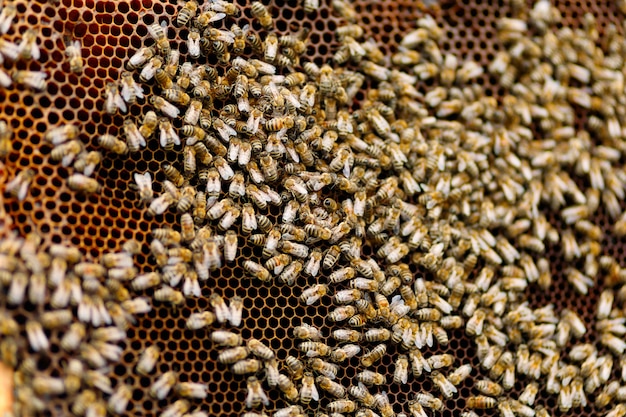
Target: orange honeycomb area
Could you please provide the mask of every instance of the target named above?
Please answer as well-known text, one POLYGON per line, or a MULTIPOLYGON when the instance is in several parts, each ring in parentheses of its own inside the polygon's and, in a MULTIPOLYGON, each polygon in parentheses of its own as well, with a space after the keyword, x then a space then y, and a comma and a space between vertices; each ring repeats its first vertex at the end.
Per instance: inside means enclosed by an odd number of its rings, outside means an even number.
MULTIPOLYGON (((110 116, 103 111, 105 83, 118 79, 127 60, 139 47, 153 45, 147 29, 153 22, 172 21, 180 7, 175 1, 41 0, 16 2, 18 17, 4 39, 18 43, 26 29, 37 28, 42 56, 38 62, 5 62, 1 68, 8 72, 26 69, 48 73, 45 91, 37 92, 14 85, 0 91, 0 117, 14 129, 12 148, 0 166, 0 186, 28 167, 36 173, 25 200, 0 195, 0 236, 14 229, 21 237, 33 232, 42 237, 42 247, 63 243, 79 247, 86 260, 97 260, 103 253, 119 251, 124 243, 133 238, 142 244, 141 251, 134 259, 141 272, 153 271, 154 259, 150 253, 151 229, 178 224, 178 215, 171 210, 155 218, 147 216, 133 181, 133 172, 150 172, 155 180, 155 195, 160 194, 164 162, 182 167, 182 157, 176 152, 163 150, 155 139, 130 158, 106 152, 93 176, 102 186, 102 192, 87 195, 71 190, 66 182, 71 172, 50 158, 52 148, 43 135, 52 127, 67 123, 80 125, 80 139, 88 151, 100 149, 96 138, 104 133, 122 137, 121 126, 128 115, 139 122, 149 107, 145 100, 129 106, 129 114, 110 116), (64 38, 80 40, 85 67, 81 75, 72 73, 65 55, 64 38)), ((132 398, 125 412, 129 416, 158 416, 175 401, 171 396, 161 402, 148 395, 147 390, 160 374, 175 370, 181 382, 206 382, 209 394, 206 400, 191 400, 193 408, 201 407, 212 416, 233 417, 245 414, 246 376, 233 375, 227 366, 217 362, 218 351, 210 340, 210 332, 220 325, 194 332, 185 328, 186 319, 193 313, 210 309, 209 296, 216 292, 228 300, 238 296, 244 299, 243 321, 239 332, 244 340, 255 337, 273 349, 281 362, 289 355, 299 356, 296 342, 288 329, 305 323, 325 328, 326 333, 340 327, 328 322, 327 315, 335 306, 329 296, 313 306, 304 306, 298 296, 314 281, 288 286, 270 286, 251 279, 244 271, 243 261, 261 257, 261 249, 248 243, 236 225, 241 254, 236 261, 213 272, 202 288, 202 297, 186 300, 183 306, 173 309, 169 304, 154 302, 152 312, 140 316, 128 330, 121 361, 109 370, 114 389, 121 383, 132 387, 132 398), (162 351, 154 372, 147 376, 138 375, 134 367, 145 348, 157 344, 162 351)), ((389 60, 404 35, 415 26, 416 18, 431 13, 444 33, 440 46, 444 52, 488 66, 502 47, 497 37, 496 20, 511 15, 511 4, 492 0, 445 1, 430 7, 411 0, 391 1, 357 0, 353 3, 366 38, 372 37, 389 60)), ((280 34, 296 32, 302 28, 310 28, 308 49, 303 58, 321 64, 329 62, 338 46, 334 30, 345 21, 333 14, 329 0, 322 0, 318 11, 308 15, 303 12, 300 0, 262 0, 273 15, 275 30, 280 34)), ((592 288, 588 296, 580 297, 567 282, 562 248, 557 244, 546 247, 554 283, 547 293, 533 286, 526 291, 532 308, 553 302, 556 312, 568 308, 577 312, 590 330, 595 328, 595 310, 602 285, 592 288)), ((423 349, 424 356, 449 352, 455 357, 455 366, 470 362, 476 371, 458 387, 459 395, 447 401, 442 416, 459 416, 472 394, 473 379, 483 377, 474 343, 462 329, 451 331, 449 346, 423 349)), ((621 30, 622 15, 612 1, 558 1, 553 2, 563 15, 562 26, 578 27, 585 12, 593 13, 602 31, 612 22, 621 30)), ((57 330, 48 331, 51 347, 48 353, 30 352, 39 372, 52 376, 61 375, 69 357, 60 347, 61 333, 57 330)), ((389 384, 388 397, 396 413, 406 412, 406 404, 417 392, 434 390, 430 378, 411 379, 408 385, 389 384)), ((626 264, 625 239, 613 236, 611 221, 601 208, 593 221, 602 228, 604 253, 612 256, 622 265, 626 264)), ((0 296, 0 310, 9 309, 20 325, 42 313, 46 306, 9 307, 0 296)), ((50 397, 43 416, 72 416, 72 398, 50 397)), ((341 365, 337 380, 347 387, 361 368, 357 357, 341 365)), ((392 379, 396 349, 392 343, 379 364, 370 368, 392 379)), ((485 74, 477 79, 487 95, 501 98, 506 91, 496 79, 485 74)), ((250 14, 250 0, 235 0, 244 12, 227 21, 259 27, 250 14)), ((184 55, 188 30, 170 25, 168 36, 184 55)), ((555 397, 540 390, 536 403, 545 406, 553 416, 561 415, 555 397)), ((285 405, 277 390, 267 390, 272 405, 264 410, 268 414, 285 405)), ((578 416, 600 416, 590 395, 590 406, 574 410, 578 416)), ((521 393, 529 380, 519 377, 509 397, 521 393)), ((557 216, 546 208, 546 216, 558 230, 564 228, 557 216)), ((595 343, 597 335, 589 331, 581 341, 595 343)), ((429 276, 426 270, 412 264, 412 273, 429 276)), ((356 96, 355 109, 367 94, 366 88, 356 96)), ((320 410, 332 400, 324 393, 319 403, 320 410)), ((435 86, 430 82, 419 85, 422 93, 435 86)), ((279 212, 271 207, 267 217, 274 221, 279 212)), ((483 410, 480 415, 497 416, 498 410, 483 410)), ((576 118, 582 124, 588 115, 581 111, 576 118)), ((152 297, 154 291, 149 289, 137 294, 152 297)), ((306 410, 313 415, 318 409, 316 403, 306 410)), ((205 62, 217 65, 217 59, 209 58, 205 62)), ((365 256, 374 250, 364 245, 365 256)), ((152 93, 144 84, 146 97, 152 93)))

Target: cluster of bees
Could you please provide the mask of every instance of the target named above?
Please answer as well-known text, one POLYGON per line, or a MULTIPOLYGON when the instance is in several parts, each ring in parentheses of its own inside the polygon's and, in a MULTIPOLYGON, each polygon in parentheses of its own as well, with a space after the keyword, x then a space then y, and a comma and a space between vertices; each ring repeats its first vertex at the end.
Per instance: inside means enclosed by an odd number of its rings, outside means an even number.
MULTIPOLYGON (((106 134, 96 138, 102 152, 131 156, 152 141, 181 157, 163 166, 162 192, 155 197, 150 172, 134 173, 139 198, 152 218, 175 210, 179 224, 152 230, 151 243, 129 241, 119 253, 105 254, 99 262, 84 262, 77 249, 58 245, 43 250, 36 235, 9 238, 0 243, 0 281, 6 290, 8 310, 2 312, 0 352, 3 361, 16 369, 16 416, 43 412, 47 396, 72 395, 71 412, 78 416, 124 415, 133 393, 125 383, 112 387, 105 368, 120 360, 125 332, 134 315, 150 311, 151 300, 131 294, 150 290, 154 300, 177 307, 197 296, 226 263, 242 269, 253 285, 306 285, 299 298, 306 307, 322 303, 332 305, 323 329, 304 323, 290 330, 298 349, 283 359, 256 337, 245 340, 235 331, 242 323, 244 300, 236 296, 227 301, 210 287, 210 310, 193 312, 185 324, 190 331, 211 328, 210 338, 219 351, 218 362, 247 378, 246 417, 267 417, 259 408, 271 407, 267 390, 277 390, 286 406, 274 411, 273 417, 300 417, 316 407, 318 416, 423 417, 441 411, 468 378, 474 381, 462 417, 473 417, 485 409, 497 409, 502 417, 548 417, 551 412, 537 401, 540 392, 556 396, 558 409, 563 413, 592 404, 610 417, 626 417, 626 318, 623 313, 626 273, 615 259, 603 253, 603 230, 590 220, 601 207, 613 221, 616 235, 626 235, 626 217, 620 205, 625 193, 626 173, 621 163, 626 134, 624 94, 624 37, 611 25, 601 39, 593 16, 585 15, 583 29, 556 28, 561 16, 548 0, 538 0, 530 10, 513 3, 514 15, 499 20, 498 33, 504 48, 487 68, 438 49, 443 33, 431 16, 421 17, 390 58, 391 64, 356 22, 356 13, 348 1, 332 0, 332 8, 347 22, 335 31, 340 44, 331 63, 320 66, 306 59, 308 30, 279 37, 273 29, 272 10, 257 1, 251 3, 252 25, 228 24, 241 10, 225 0, 210 0, 201 5, 192 0, 182 4, 172 23, 187 30, 186 55, 171 47, 168 22, 153 22, 148 29, 152 42, 132 54, 119 80, 106 85, 103 110, 112 115, 143 99, 152 105, 139 121, 127 115, 120 136, 106 134), (585 296, 593 286, 604 286, 596 311, 595 343, 581 343, 588 326, 573 310, 529 306, 528 287, 550 289, 552 277, 546 245, 559 245, 569 266, 564 272, 573 289, 585 296), (42 376, 22 348, 45 352, 51 346, 46 331, 58 332, 62 350, 75 354, 60 377, 42 376), (446 347, 453 329, 464 329, 474 342, 480 370, 448 354, 426 355, 425 348, 446 347), (387 393, 390 384, 407 384, 429 378, 434 391, 413 393, 406 404, 392 404, 387 393), (10 308, 26 302, 54 307, 22 325, 12 318, 10 308), (506 92, 500 101, 485 94, 476 80, 486 72, 498 76, 506 92), (144 244, 150 246, 155 269, 139 275, 132 258, 144 244), (374 371, 392 344, 396 349, 392 377, 374 371), (256 247, 251 258, 240 260, 242 239, 256 247), (358 362, 357 374, 338 378, 342 365, 358 362), (364 85, 371 85, 357 111, 350 108, 364 85), (551 209, 565 226, 559 232, 546 216, 551 209), (587 111, 586 126, 576 124, 575 112, 587 111), (527 383, 517 399, 511 392, 519 380, 527 383), (208 56, 217 59, 221 68, 199 63, 208 56), (157 95, 144 96, 144 83, 153 85, 157 95), (416 86, 421 82, 433 82, 424 95, 416 86)), ((147 394, 159 400, 175 399, 161 414, 168 417, 209 415, 192 404, 209 396, 207 384, 181 381, 176 372, 154 373, 161 351, 153 344, 138 357, 136 373, 152 378, 147 394)), ((85 150, 78 138, 78 126, 65 125, 50 130, 44 137, 54 148, 49 158, 77 171, 68 178, 70 189, 95 193, 102 187, 91 177, 103 155, 85 150)), ((34 173, 26 169, 6 185, 5 192, 23 200, 34 173)), ((6 123, 0 126, 0 144, 13 140, 6 123)), ((302 5, 308 14, 316 9, 316 2, 308 0, 302 5)), ((1 54, 10 59, 13 48, 2 43, 1 54)), ((8 5, 0 17, 0 31, 6 26, 8 5)))

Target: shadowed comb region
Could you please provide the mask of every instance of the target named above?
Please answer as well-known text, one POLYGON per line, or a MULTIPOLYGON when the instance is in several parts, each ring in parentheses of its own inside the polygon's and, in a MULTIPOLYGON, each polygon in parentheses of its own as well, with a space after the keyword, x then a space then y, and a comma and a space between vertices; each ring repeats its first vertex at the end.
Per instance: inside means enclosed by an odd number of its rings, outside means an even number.
POLYGON ((506 1, 443 2, 350 0, 8 1, 0 2, 0 287, 0 383, 9 383, 0 401, 11 416, 317 417, 536 416, 626 416, 626 285, 625 258, 626 126, 624 2, 506 1))

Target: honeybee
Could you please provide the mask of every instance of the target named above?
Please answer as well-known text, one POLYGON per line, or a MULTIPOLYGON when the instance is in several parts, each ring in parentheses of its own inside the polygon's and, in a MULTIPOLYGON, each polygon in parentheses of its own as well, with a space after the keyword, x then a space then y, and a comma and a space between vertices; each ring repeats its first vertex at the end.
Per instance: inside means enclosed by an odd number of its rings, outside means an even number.
POLYGON ((218 330, 211 333, 211 340, 219 346, 223 346, 234 347, 241 345, 242 339, 240 335, 234 333, 229 331, 218 330))
POLYGON ((18 84, 22 84, 34 89, 42 91, 46 89, 46 81, 47 73, 43 71, 37 71, 19 70, 14 72, 12 78, 14 82, 18 84))
POLYGON ((472 396, 467 399, 466 404, 469 408, 478 409, 486 409, 495 408, 497 404, 497 400, 491 397, 484 396, 480 395, 481 396, 472 396))
POLYGON ((387 344, 379 344, 367 353, 362 356, 360 361, 363 366, 368 367, 382 358, 386 352, 387 348, 387 344))
POLYGON ((81 152, 78 157, 74 164, 74 168, 79 171, 88 176, 92 175, 97 165, 101 162, 102 158, 102 154, 97 151, 92 151, 90 152, 81 152))
POLYGON ((198 7, 198 3, 192 0, 188 0, 178 12, 176 19, 177 26, 184 26, 191 20, 195 17, 198 7))
POLYGON ((267 361, 271 360, 275 358, 275 354, 272 350, 257 339, 251 338, 253 339, 248 340, 247 345, 249 351, 258 357, 262 359, 267 361))
POLYGON ((399 355, 397 361, 396 359, 394 374, 393 381, 398 384, 406 384, 408 380, 408 370, 409 364, 407 355, 399 355))
POLYGON ((246 408, 258 408, 263 402, 263 405, 268 406, 269 404, 269 399, 263 390, 260 382, 256 377, 252 376, 247 379, 247 387, 246 408))
POLYGON ((170 52, 170 46, 167 34, 168 30, 167 21, 163 21, 160 23, 155 23, 149 26, 148 27, 148 31, 151 37, 154 41, 157 49, 163 56, 168 56, 170 52))
POLYGON ((186 322, 186 326, 188 329, 195 330, 201 329, 205 327, 209 326, 216 320, 215 314, 209 311, 203 311, 205 312, 194 313, 190 315, 186 322))
POLYGON ((367 388, 361 383, 359 383, 358 386, 351 386, 348 390, 349 394, 360 402, 367 407, 374 407, 376 400, 372 394, 368 392, 367 388))
POLYGON ((264 5, 259 1, 254 1, 251 5, 252 16, 259 20, 259 22, 264 28, 269 30, 273 27, 273 23, 272 16, 264 5))
POLYGON ((54 311, 50 311, 43 313, 40 320, 44 328, 49 329, 57 328, 68 325, 73 319, 73 315, 70 310, 56 310, 54 311))
POLYGON ((47 351, 49 347, 49 340, 45 334, 42 326, 38 321, 27 321, 25 326, 27 338, 32 349, 37 352, 42 351, 47 351))
POLYGON ((336 329, 332 333, 333 338, 341 342, 359 342, 362 336, 360 332, 356 330, 346 329, 336 329))
POLYGON ((154 95, 150 97, 150 103, 159 111, 165 115, 173 119, 177 118, 179 116, 180 110, 175 106, 166 100, 162 97, 154 95))
POLYGON ((59 395, 64 394, 66 390, 65 385, 63 379, 59 378, 41 375, 38 375, 33 378, 32 383, 33 388, 34 392, 40 395, 59 395))
POLYGON ((130 104, 135 103, 137 98, 144 99, 143 90, 135 81, 131 73, 127 71, 123 71, 121 75, 122 80, 121 83, 122 88, 121 92, 121 96, 125 102, 130 104))
POLYGON ((15 197, 20 201, 23 201, 26 197, 31 183, 35 176, 35 172, 30 169, 22 171, 18 174, 10 181, 6 185, 5 191, 15 197))
POLYGON ((107 410, 113 414, 120 415, 124 413, 130 400, 132 399, 132 388, 125 384, 120 384, 116 389, 109 399, 107 403, 107 410))
POLYGON ((432 394, 428 393, 420 392, 415 395, 415 401, 421 405, 429 408, 435 410, 442 410, 443 406, 443 402, 438 398, 434 397, 432 394))
POLYGON ((102 186, 94 179, 82 174, 75 173, 70 176, 67 181, 69 188, 75 191, 89 193, 95 193, 100 192, 102 186))
MULTIPOLYGON (((130 57, 128 63, 127 61, 126 67, 128 70, 132 70, 142 66, 149 60, 153 57, 155 53, 155 49, 152 47, 143 47, 138 50, 130 57)), ((70 56, 76 56, 80 57, 80 52, 81 50, 79 41, 74 41, 73 45, 69 46, 74 48, 69 53, 67 52, 69 47, 66 47, 66 55, 70 56)), ((80 72, 82 72, 82 57, 80 60, 80 72)), ((70 66, 72 61, 70 57, 70 66)))
POLYGON ((254 359, 248 359, 239 361, 232 366, 231 370, 233 373, 238 375, 251 374, 258 372, 261 368, 261 361, 254 359))
POLYGON ((62 348, 67 352, 71 352, 77 349, 80 345, 82 341, 86 334, 86 329, 83 323, 76 322, 71 324, 68 329, 63 336, 60 343, 62 348))
POLYGON ((301 351, 305 352, 308 357, 324 356, 328 356, 331 350, 329 346, 321 342, 308 341, 301 343, 298 347, 301 351))
MULTIPOLYGON (((279 388, 284 395, 287 400, 292 401, 296 401, 299 395, 299 393, 293 382, 290 378, 283 374, 279 374, 277 381, 279 388)), ((294 358, 289 356, 286 358, 294 358)))
POLYGON ((344 399, 333 401, 327 405, 326 409, 332 413, 351 413, 355 411, 356 407, 356 403, 350 400, 344 399))
POLYGON ((385 376, 379 373, 367 370, 357 373, 357 380, 362 383, 368 386, 377 385, 381 385, 386 383, 386 379, 385 376))
POLYGON ((145 376, 149 374, 153 371, 160 356, 160 348, 156 345, 152 345, 144 350, 137 363, 136 369, 139 374, 145 376))
POLYGON ((245 270, 256 278, 264 282, 268 282, 271 278, 270 272, 262 265, 250 260, 245 260, 243 265, 245 270))
POLYGON ((306 339, 315 341, 319 341, 321 337, 321 332, 316 328, 306 323, 302 323, 302 325, 294 327, 293 332, 293 337, 300 339, 306 339))
POLYGON ((135 123, 129 119, 124 120, 123 128, 126 138, 128 148, 131 152, 135 152, 139 151, 141 147, 147 146, 145 138, 141 134, 135 123))
POLYGON ((40 52, 39 48, 37 44, 37 32, 33 29, 29 29, 24 32, 21 42, 18 47, 20 57, 26 60, 32 59, 38 61, 40 57, 40 52))
POLYGON ((128 152, 128 148, 125 142, 118 139, 114 136, 109 134, 105 134, 98 137, 98 144, 108 150, 120 155, 126 154, 128 152))
POLYGON ((6 34, 9 30, 13 21, 17 14, 17 9, 16 4, 12 3, 6 3, 0 14, 0 33, 6 34))
POLYGON ((300 297, 301 301, 308 305, 313 305, 322 297, 327 293, 328 289, 327 285, 323 284, 316 284, 304 290, 303 291, 300 297))
POLYGON ((154 292, 154 296, 155 300, 163 302, 167 302, 173 305, 177 306, 181 305, 185 302, 185 298, 182 292, 175 290, 169 286, 164 285, 154 292))

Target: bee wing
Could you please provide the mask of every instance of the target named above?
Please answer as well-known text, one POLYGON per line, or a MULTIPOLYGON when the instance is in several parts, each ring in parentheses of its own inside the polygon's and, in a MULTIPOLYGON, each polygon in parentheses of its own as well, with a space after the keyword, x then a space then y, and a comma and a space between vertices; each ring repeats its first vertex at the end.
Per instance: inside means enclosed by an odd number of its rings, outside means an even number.
POLYGON ((170 103, 166 101, 165 101, 162 108, 161 109, 162 112, 171 118, 177 118, 179 115, 180 111, 177 107, 170 103))
POLYGON ((131 86, 127 83, 126 82, 122 84, 121 96, 125 102, 130 102, 130 101, 132 97, 132 91, 131 86))
POLYGON ((264 391, 261 387, 259 387, 258 394, 258 395, 261 399, 264 405, 267 406, 269 405, 269 399, 264 391))
POLYGON ((189 296, 192 295, 196 297, 200 297, 201 295, 201 291, 199 283, 200 282, 196 279, 190 279, 186 278, 184 282, 183 287, 183 294, 184 292, 185 296, 189 296))
POLYGON ((0 33, 5 34, 8 32, 11 26, 13 19, 13 17, 9 15, 3 11, 3 12, 0 16, 0 33))
POLYGON ((168 130, 168 135, 170 139, 176 146, 180 146, 181 144, 180 138, 172 126, 168 130))
POLYGON ((114 94, 113 97, 113 101, 115 105, 122 113, 126 113, 127 111, 127 107, 125 101, 116 89, 114 94))
POLYGON ((35 38, 30 46, 30 55, 32 56, 33 60, 38 61, 40 58, 40 50, 37 44, 37 42, 35 38))
POLYGON ((165 148, 167 146, 168 140, 167 135, 167 131, 164 126, 161 125, 160 128, 160 135, 159 139, 161 147, 165 148))
POLYGON ((255 397, 256 397, 255 393, 252 389, 248 388, 248 391, 246 399, 246 407, 248 408, 252 408, 254 401, 255 397))
POLYGON ((315 384, 314 382, 311 386, 311 399, 315 401, 319 401, 319 393, 315 384))
MULTIPOLYGON (((8 87, 12 84, 12 80, 10 76, 4 71, 0 69, 0 86, 7 87, 8 87)), ((2 58, 0 58, 0 64, 4 63, 3 62, 2 58)), ((0 53, 0 57, 2 56, 0 53)))
POLYGON ((220 13, 216 13, 209 19, 209 23, 215 22, 223 19, 226 17, 226 13, 218 12, 220 13))

